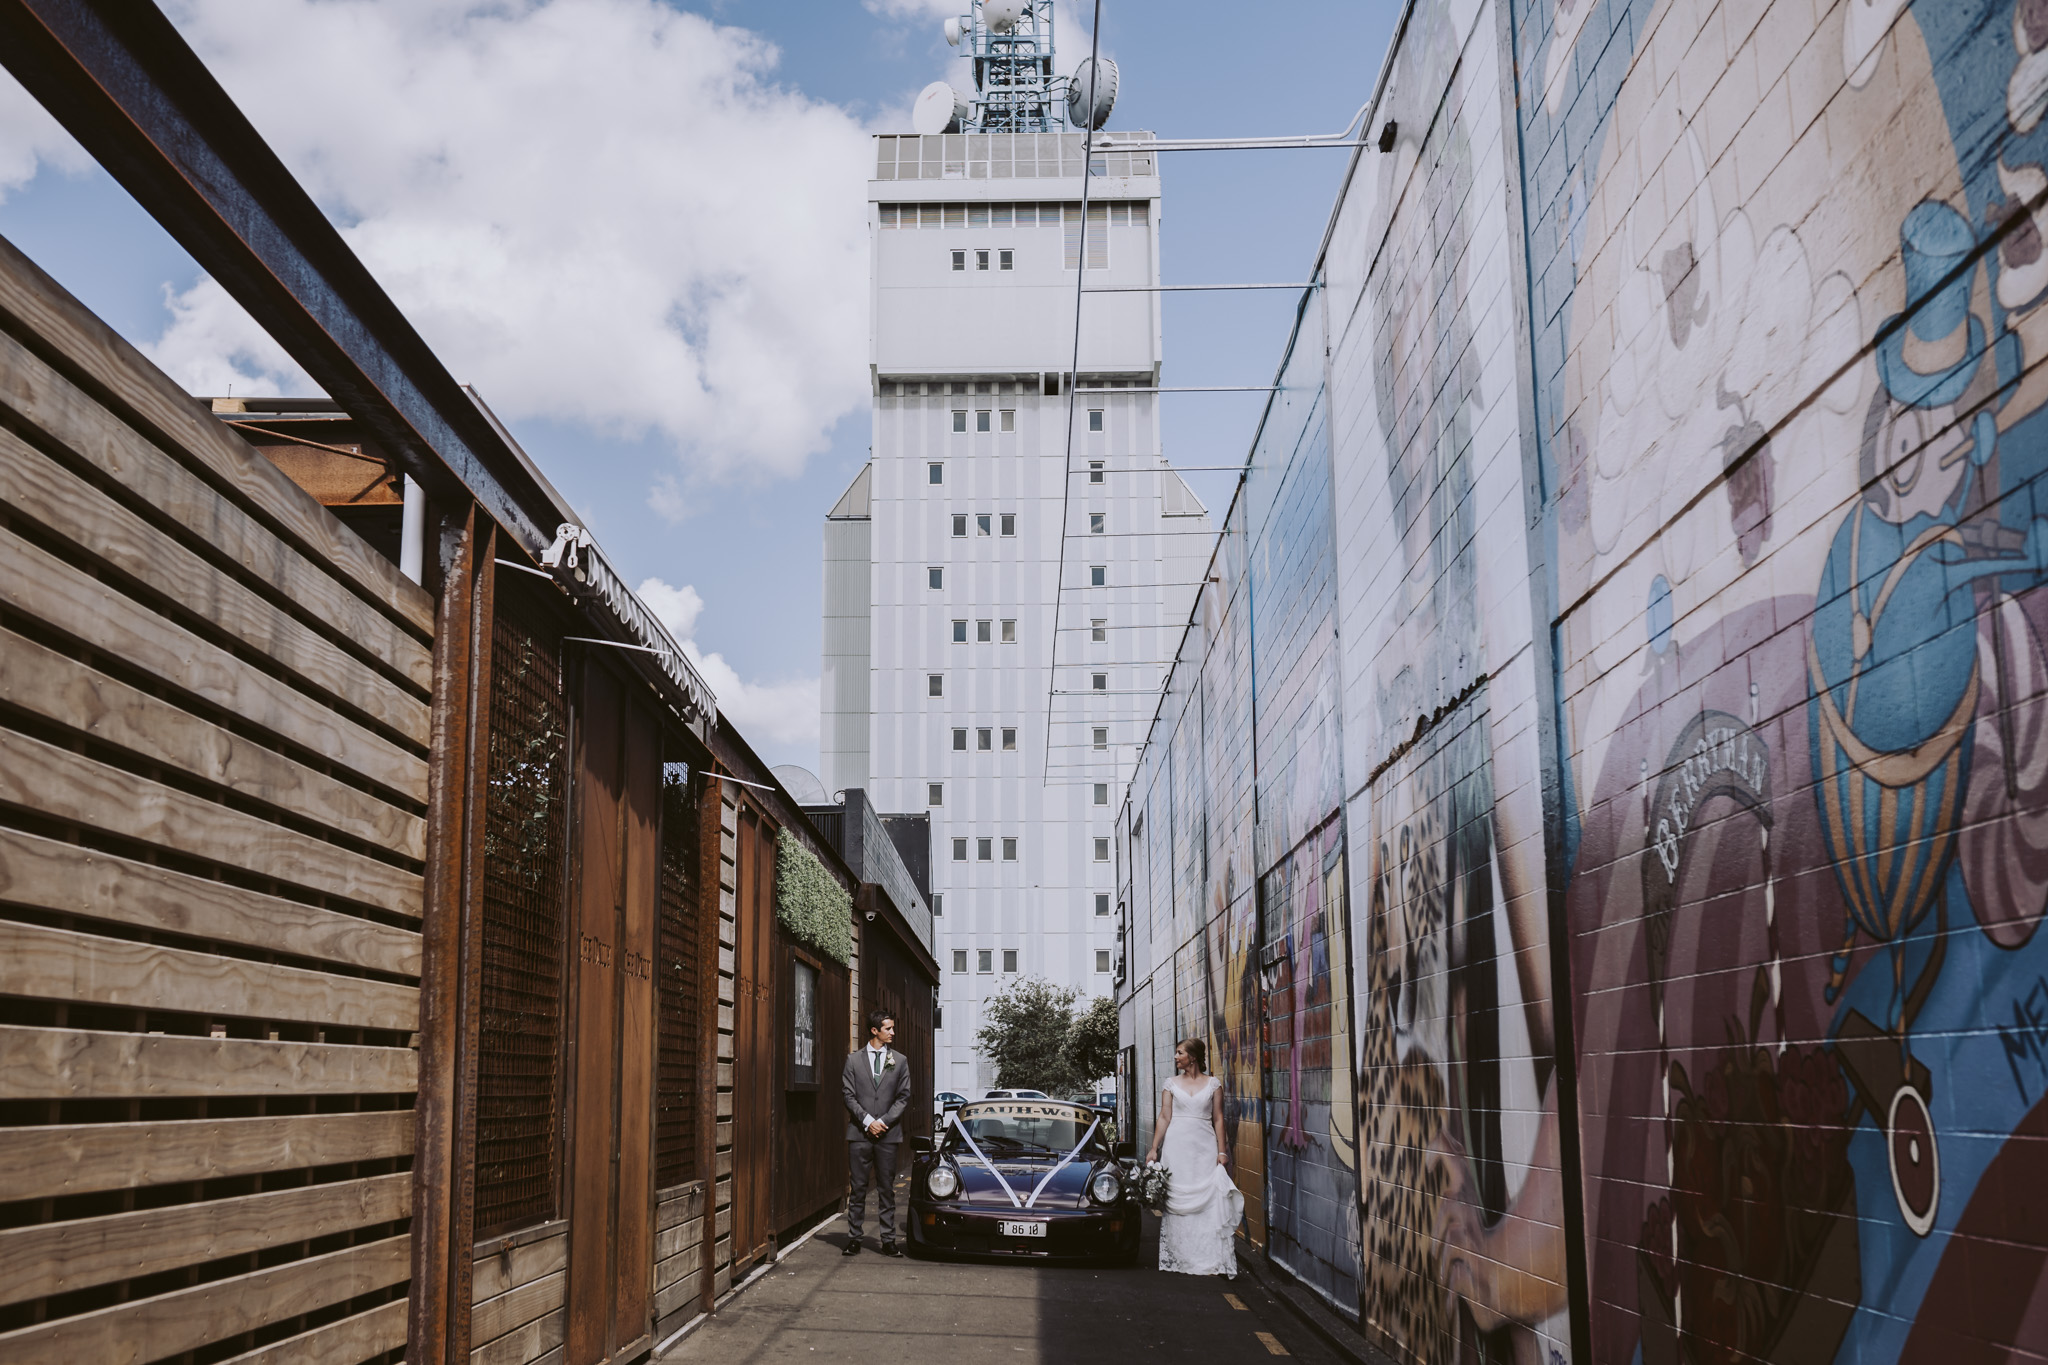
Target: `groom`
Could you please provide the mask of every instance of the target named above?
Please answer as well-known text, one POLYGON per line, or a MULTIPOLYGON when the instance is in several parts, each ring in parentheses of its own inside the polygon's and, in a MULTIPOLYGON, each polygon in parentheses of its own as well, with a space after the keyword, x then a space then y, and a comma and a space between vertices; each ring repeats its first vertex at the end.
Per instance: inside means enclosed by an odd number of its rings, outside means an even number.
POLYGON ((895 1028, 894 1019, 879 1008, 867 1013, 868 1043, 847 1057, 842 1076, 842 1091, 848 1115, 847 1133, 851 1174, 851 1189, 848 1210, 849 1239, 843 1253, 849 1257, 860 1252, 868 1184, 875 1183, 884 1256, 900 1255, 895 1238, 895 1172, 902 1136, 899 1123, 911 1097, 912 1087, 907 1060, 891 1047, 895 1028))

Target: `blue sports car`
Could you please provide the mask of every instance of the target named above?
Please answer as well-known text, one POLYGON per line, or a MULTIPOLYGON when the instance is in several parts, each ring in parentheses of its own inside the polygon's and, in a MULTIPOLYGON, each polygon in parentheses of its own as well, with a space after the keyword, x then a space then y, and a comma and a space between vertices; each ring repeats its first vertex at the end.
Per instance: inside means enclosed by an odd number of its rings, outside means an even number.
POLYGON ((998 1099, 969 1102, 954 1111, 936 1139, 913 1139, 907 1249, 917 1256, 959 1256, 1136 1263, 1141 1225, 1131 1144, 1118 1141, 1112 1112, 1055 1100, 998 1099))

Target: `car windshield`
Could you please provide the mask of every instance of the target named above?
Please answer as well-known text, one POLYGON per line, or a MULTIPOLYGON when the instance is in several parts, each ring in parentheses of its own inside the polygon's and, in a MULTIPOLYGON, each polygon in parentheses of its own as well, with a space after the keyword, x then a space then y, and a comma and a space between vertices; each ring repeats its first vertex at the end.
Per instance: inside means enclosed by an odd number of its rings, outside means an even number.
POLYGON ((974 1103, 957 1111, 958 1122, 986 1154, 1048 1153, 1063 1155, 1078 1145, 1093 1123, 1095 1130, 1093 1145, 1108 1146, 1110 1123, 1085 1108, 1060 1102, 1003 1100, 974 1103))

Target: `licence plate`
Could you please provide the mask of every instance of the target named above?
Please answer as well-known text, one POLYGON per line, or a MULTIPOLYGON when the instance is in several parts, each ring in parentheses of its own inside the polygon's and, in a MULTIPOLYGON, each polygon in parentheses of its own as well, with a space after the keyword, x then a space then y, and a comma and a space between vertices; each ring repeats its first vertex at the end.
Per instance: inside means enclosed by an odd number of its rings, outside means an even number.
POLYGON ((1005 1221, 1000 1223, 1000 1233, 1004 1236, 1036 1238, 1045 1238, 1047 1223, 1031 1221, 1005 1221))

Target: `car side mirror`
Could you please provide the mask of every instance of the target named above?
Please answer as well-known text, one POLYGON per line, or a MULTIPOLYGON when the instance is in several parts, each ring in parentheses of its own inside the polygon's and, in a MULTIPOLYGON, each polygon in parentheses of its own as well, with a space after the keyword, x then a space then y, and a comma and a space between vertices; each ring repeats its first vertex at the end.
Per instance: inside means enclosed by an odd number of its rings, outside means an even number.
POLYGON ((912 1151, 919 1154, 928 1154, 933 1151, 933 1141, 930 1137, 917 1136, 910 1139, 912 1151))
POLYGON ((1117 1143, 1115 1147, 1115 1155, 1120 1159, 1135 1159, 1136 1153, 1136 1146, 1134 1140, 1125 1140, 1117 1143))

